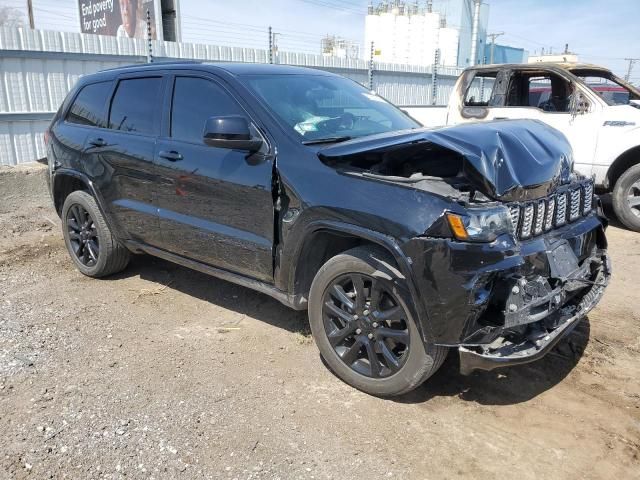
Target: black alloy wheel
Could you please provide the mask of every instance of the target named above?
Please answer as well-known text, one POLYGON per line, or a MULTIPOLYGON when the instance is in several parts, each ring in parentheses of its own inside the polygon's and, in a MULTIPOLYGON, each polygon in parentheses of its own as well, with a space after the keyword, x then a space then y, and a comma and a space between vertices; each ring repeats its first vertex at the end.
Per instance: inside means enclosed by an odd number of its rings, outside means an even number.
POLYGON ((383 378, 391 376, 398 372, 404 364, 409 353, 410 337, 406 313, 390 287, 384 280, 360 273, 348 273, 337 278, 326 288, 323 300, 322 313, 325 331, 330 344, 343 362, 355 372, 370 378, 383 378))
POLYGON ((96 225, 93 219, 87 210, 81 204, 73 204, 67 212, 67 223, 69 239, 73 252, 78 260, 84 265, 91 268, 97 264, 100 253, 100 245, 98 233, 96 225))
POLYGON ((85 191, 78 190, 71 193, 66 197, 61 212, 62 228, 66 246, 73 261, 80 272, 90 277, 99 278, 121 271, 127 266, 130 258, 130 251, 118 241, 111 231, 95 200, 92 195, 85 191))

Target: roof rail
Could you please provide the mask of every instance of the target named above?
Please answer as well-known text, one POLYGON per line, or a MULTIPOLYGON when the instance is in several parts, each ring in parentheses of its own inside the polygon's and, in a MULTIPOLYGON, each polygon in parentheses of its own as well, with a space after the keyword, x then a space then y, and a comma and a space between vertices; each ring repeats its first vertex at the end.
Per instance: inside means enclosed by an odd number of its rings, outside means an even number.
POLYGON ((190 64, 201 64, 203 61, 195 60, 187 60, 189 59, 181 60, 182 59, 171 60, 167 60, 155 61, 152 63, 137 63, 104 69, 100 70, 100 72, 107 72, 112 71, 123 70, 133 68, 137 68, 152 67, 158 65, 165 65, 169 64, 173 65, 190 64))

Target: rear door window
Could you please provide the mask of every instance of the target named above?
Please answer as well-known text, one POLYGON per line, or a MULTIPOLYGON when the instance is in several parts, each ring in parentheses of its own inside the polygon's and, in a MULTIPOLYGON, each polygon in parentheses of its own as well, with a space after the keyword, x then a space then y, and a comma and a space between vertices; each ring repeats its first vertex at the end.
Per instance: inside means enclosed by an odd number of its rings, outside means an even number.
POLYGON ((162 77, 124 79, 120 81, 111 103, 109 118, 109 128, 129 132, 144 134, 157 134, 158 124, 154 109, 158 105, 162 82, 162 77))
POLYGON ((171 137, 178 140, 196 143, 203 143, 203 131, 207 118, 214 116, 245 115, 243 110, 230 95, 227 91, 217 84, 204 78, 178 76, 175 80, 175 84, 172 105, 171 130, 171 137))
POLYGON ((522 72, 513 75, 509 88, 507 102, 507 106, 512 107, 531 107, 540 109, 546 112, 560 113, 564 113, 568 112, 571 96, 573 90, 568 81, 554 73, 548 73, 522 72))
POLYGON ((75 99, 68 112, 66 119, 67 122, 82 125, 106 128, 106 103, 112 87, 112 83, 109 81, 85 85, 75 99))

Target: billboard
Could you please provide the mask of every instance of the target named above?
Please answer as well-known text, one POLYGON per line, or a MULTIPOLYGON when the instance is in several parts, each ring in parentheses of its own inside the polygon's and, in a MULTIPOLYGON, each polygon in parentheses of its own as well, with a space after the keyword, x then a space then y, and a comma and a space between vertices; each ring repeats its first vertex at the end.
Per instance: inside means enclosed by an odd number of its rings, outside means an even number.
POLYGON ((157 39, 156 24, 156 16, 154 0, 78 0, 81 32, 103 35, 133 38, 146 39, 146 25, 147 9, 150 14, 152 39, 157 39))

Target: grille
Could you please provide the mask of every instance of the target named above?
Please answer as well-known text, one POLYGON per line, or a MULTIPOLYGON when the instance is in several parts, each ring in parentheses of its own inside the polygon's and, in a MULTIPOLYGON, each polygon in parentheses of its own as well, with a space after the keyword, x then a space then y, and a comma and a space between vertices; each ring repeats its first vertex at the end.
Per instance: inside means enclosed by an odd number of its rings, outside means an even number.
POLYGON ((594 187, 593 183, 589 183, 585 185, 584 190, 584 195, 583 199, 584 201, 584 205, 583 210, 586 212, 591 211, 593 206, 593 199, 594 187))
POLYGON ((560 226, 565 224, 566 222, 567 200, 567 196, 566 191, 562 193, 557 195, 557 209, 555 223, 556 226, 560 226))
POLYGON ((576 189, 570 192, 570 212, 569 221, 573 221, 579 217, 581 213, 580 206, 581 208, 581 189, 576 189))
POLYGON ((594 186, 592 181, 587 181, 578 184, 574 184, 545 198, 519 204, 510 204, 509 208, 513 226, 518 238, 525 239, 539 235, 554 228, 560 227, 589 214, 593 208, 593 200, 594 186))

